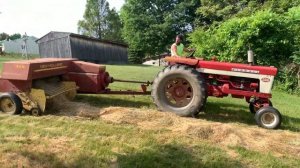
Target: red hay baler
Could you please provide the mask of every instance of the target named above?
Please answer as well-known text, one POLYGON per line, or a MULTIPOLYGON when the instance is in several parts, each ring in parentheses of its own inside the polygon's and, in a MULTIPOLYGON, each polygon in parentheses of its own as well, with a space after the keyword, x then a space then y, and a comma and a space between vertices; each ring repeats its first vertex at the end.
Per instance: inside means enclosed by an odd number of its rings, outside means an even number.
POLYGON ((257 124, 262 127, 270 129, 274 129, 279 127, 281 123, 281 115, 277 109, 273 108, 270 100, 271 96, 271 90, 277 70, 273 67, 255 66, 244 64, 229 63, 213 61, 205 61, 200 59, 168 57, 164 59, 170 64, 159 73, 153 82, 128 81, 113 79, 106 70, 106 66, 75 60, 77 59, 56 59, 52 58, 21 61, 4 62, 2 73, 0 80, 0 108, 4 113, 15 114, 19 114, 23 112, 30 112, 34 115, 41 115, 45 111, 47 104, 60 95, 64 95, 71 100, 75 97, 77 92, 91 94, 119 94, 152 95, 154 102, 160 110, 165 111, 173 112, 180 116, 188 116, 195 117, 198 113, 204 109, 208 96, 220 97, 221 98, 230 95, 235 98, 244 98, 249 104, 250 111, 255 114, 255 119, 257 124), (128 82, 141 84, 142 91, 112 91, 107 88, 111 82, 128 82), (153 84, 151 92, 147 91, 147 86, 153 84))
POLYGON ((3 112, 14 114, 20 114, 23 110, 30 112, 34 115, 40 115, 45 111, 47 102, 51 102, 56 96, 64 94, 67 98, 72 99, 75 97, 77 92, 84 93, 103 93, 112 80, 107 72, 105 66, 79 61, 75 59, 57 59, 50 58, 46 59, 41 59, 18 61, 4 62, 2 73, 0 80, 0 92, 2 92, 0 99, 0 107, 3 112))

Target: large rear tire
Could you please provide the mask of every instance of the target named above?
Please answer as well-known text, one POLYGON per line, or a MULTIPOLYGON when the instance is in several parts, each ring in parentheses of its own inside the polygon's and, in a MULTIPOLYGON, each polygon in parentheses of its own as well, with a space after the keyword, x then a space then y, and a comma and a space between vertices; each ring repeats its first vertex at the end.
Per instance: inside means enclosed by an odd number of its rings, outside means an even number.
POLYGON ((152 90, 152 97, 154 102, 161 111, 166 111, 175 113, 180 116, 187 117, 195 117, 205 105, 207 97, 207 88, 206 84, 204 80, 201 76, 199 72, 192 68, 184 65, 174 65, 166 68, 159 73, 153 83, 152 90))
POLYGON ((16 94, 12 93, 4 93, 0 95, 0 109, 3 113, 13 115, 17 115, 22 113, 23 109, 23 105, 21 100, 16 94))

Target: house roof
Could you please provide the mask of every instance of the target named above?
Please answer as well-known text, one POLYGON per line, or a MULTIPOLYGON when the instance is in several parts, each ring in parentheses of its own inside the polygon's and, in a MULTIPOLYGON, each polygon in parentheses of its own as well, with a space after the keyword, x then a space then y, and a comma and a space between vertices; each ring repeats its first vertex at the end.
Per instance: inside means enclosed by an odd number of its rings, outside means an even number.
POLYGON ((71 37, 75 37, 83 39, 95 41, 105 43, 116 45, 122 46, 128 48, 128 45, 127 44, 114 41, 108 40, 101 40, 96 38, 83 35, 81 35, 73 33, 67 32, 62 32, 52 31, 48 33, 39 39, 35 40, 38 42, 39 41, 50 34, 59 33, 63 35, 63 37, 69 36, 71 37))

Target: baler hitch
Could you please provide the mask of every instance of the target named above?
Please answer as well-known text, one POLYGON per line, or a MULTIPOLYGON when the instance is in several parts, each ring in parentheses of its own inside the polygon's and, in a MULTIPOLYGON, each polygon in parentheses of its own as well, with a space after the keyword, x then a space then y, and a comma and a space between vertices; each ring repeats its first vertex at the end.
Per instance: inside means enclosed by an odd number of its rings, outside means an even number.
POLYGON ((112 83, 117 82, 126 83, 141 84, 141 90, 143 91, 134 91, 130 90, 124 91, 113 91, 109 89, 107 89, 103 92, 106 94, 115 94, 132 95, 149 95, 152 93, 149 91, 147 91, 147 89, 151 84, 152 86, 153 82, 147 81, 148 82, 142 81, 136 81, 128 80, 114 79, 113 77, 112 82, 112 83))
POLYGON ((148 82, 142 81, 137 81, 125 80, 117 79, 113 79, 113 82, 116 82, 129 83, 144 84, 144 85, 149 86, 153 84, 153 82, 147 81, 148 82))

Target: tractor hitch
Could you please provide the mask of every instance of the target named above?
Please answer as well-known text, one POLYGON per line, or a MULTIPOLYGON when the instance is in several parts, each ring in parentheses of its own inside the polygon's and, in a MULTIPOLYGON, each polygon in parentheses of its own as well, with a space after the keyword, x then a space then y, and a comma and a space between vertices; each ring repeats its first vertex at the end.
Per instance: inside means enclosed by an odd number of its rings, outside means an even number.
POLYGON ((110 89, 105 89, 103 93, 104 94, 117 94, 121 95, 119 94, 126 95, 149 95, 152 93, 149 91, 147 91, 147 89, 151 84, 152 86, 153 82, 147 81, 140 81, 126 80, 116 79, 112 78, 112 83, 116 82, 125 83, 141 84, 141 91, 135 91, 129 90, 123 91, 119 90, 121 91, 113 91, 110 89))

